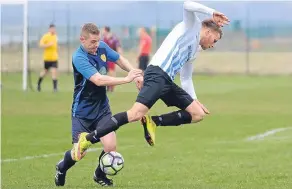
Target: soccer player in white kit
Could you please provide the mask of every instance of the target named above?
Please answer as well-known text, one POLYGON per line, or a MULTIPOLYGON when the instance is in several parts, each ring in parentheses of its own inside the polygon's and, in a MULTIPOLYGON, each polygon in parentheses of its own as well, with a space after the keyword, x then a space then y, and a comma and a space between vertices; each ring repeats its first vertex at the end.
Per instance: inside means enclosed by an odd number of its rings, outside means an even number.
POLYGON ((99 138, 113 131, 117 130, 120 126, 130 122, 141 120, 144 128, 145 139, 152 147, 155 143, 155 134, 156 126, 176 126, 184 124, 200 122, 209 111, 198 100, 193 86, 192 75, 193 66, 191 60, 195 58, 196 53, 200 47, 204 50, 213 47, 216 42, 222 37, 222 32, 221 27, 229 22, 228 18, 223 14, 198 3, 190 1, 186 1, 183 5, 184 10, 183 17, 183 21, 177 24, 169 34, 153 57, 144 74, 144 83, 132 108, 127 111, 116 114, 109 119, 103 127, 97 128, 93 133, 82 133, 79 138, 78 145, 81 154, 91 145, 89 141, 95 138, 99 138), (150 116, 146 115, 149 110, 155 103, 159 98, 168 106, 175 106, 179 108, 179 111, 174 112, 158 116, 150 116), (180 72, 182 88, 174 83, 174 78, 180 72), (209 15, 210 19, 202 21, 197 16, 199 13, 209 15))

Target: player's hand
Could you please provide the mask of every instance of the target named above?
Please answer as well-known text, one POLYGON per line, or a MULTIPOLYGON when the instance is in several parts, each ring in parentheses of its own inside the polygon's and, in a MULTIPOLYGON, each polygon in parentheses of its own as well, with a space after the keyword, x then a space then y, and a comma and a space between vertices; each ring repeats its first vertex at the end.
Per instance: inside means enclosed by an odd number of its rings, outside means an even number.
POLYGON ((137 89, 140 91, 143 86, 144 79, 143 76, 138 76, 140 77, 136 77, 134 80, 134 81, 136 84, 137 89))
POLYGON ((218 25, 221 27, 225 26, 223 25, 228 25, 230 21, 227 16, 226 17, 223 13, 215 11, 213 14, 213 19, 217 24, 218 25))
POLYGON ((203 104, 198 101, 200 100, 196 100, 196 101, 200 106, 206 114, 210 114, 210 112, 203 104))
POLYGON ((136 69, 132 69, 125 78, 127 82, 132 82, 135 78, 143 76, 142 75, 142 70, 136 69))

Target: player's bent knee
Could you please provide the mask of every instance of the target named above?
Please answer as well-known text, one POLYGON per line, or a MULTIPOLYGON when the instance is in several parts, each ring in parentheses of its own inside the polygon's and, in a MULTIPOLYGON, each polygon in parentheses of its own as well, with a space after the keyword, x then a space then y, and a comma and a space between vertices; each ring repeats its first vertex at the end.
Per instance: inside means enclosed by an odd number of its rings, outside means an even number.
POLYGON ((192 120, 192 122, 198 122, 203 120, 206 115, 206 114, 203 109, 199 106, 199 104, 194 101, 189 107, 187 107, 186 111, 187 111, 191 114, 192 120))
POLYGON ((141 120, 143 116, 147 113, 149 109, 144 105, 140 103, 135 103, 133 107, 129 110, 128 110, 127 114, 128 112, 128 121, 131 122, 137 121, 141 120))
POLYGON ((192 122, 198 122, 203 120, 206 114, 204 113, 199 113, 195 114, 196 113, 192 114, 192 122))
POLYGON ((128 113, 128 117, 129 121, 128 119, 129 122, 138 121, 142 119, 142 118, 146 113, 143 111, 141 111, 133 108, 129 110, 128 113))
POLYGON ((138 121, 142 119, 142 118, 145 114, 139 111, 131 110, 129 110, 128 113, 128 121, 131 122, 138 121))

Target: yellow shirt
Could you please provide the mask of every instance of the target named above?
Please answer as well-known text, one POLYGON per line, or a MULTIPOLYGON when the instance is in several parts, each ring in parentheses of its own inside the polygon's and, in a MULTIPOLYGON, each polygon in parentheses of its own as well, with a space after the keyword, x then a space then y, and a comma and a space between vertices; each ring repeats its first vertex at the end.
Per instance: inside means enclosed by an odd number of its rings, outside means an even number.
POLYGON ((51 33, 47 33, 41 38, 40 43, 41 45, 46 44, 53 43, 53 45, 49 47, 45 48, 44 49, 43 57, 44 61, 57 61, 58 59, 58 50, 57 35, 52 35, 51 33))

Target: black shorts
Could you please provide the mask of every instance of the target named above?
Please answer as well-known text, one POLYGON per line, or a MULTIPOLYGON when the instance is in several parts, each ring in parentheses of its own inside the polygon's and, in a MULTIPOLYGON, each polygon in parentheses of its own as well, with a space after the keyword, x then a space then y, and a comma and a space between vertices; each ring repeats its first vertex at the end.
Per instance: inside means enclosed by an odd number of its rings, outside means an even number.
POLYGON ((144 70, 142 71, 146 70, 147 66, 149 62, 149 56, 147 55, 141 55, 139 58, 139 69, 144 70))
MULTIPOLYGON (((97 119, 91 120, 84 119, 75 117, 72 116, 72 142, 73 144, 78 142, 78 137, 80 133, 85 132, 91 133, 92 132, 98 127, 100 127, 104 126, 106 122, 110 119, 111 119, 112 114, 110 110, 111 109, 106 109, 97 119)), ((97 139, 94 139, 93 143, 97 143, 101 140, 97 139)))
POLYGON ((175 106, 183 110, 185 110, 194 100, 189 94, 173 82, 171 79, 160 67, 151 65, 149 66, 148 66, 144 74, 144 83, 142 88, 138 95, 136 102, 142 103, 150 109, 156 102, 159 98, 160 99, 168 106, 175 106))
POLYGON ((53 67, 54 68, 58 68, 58 61, 44 61, 44 67, 47 71, 48 70, 53 67))

